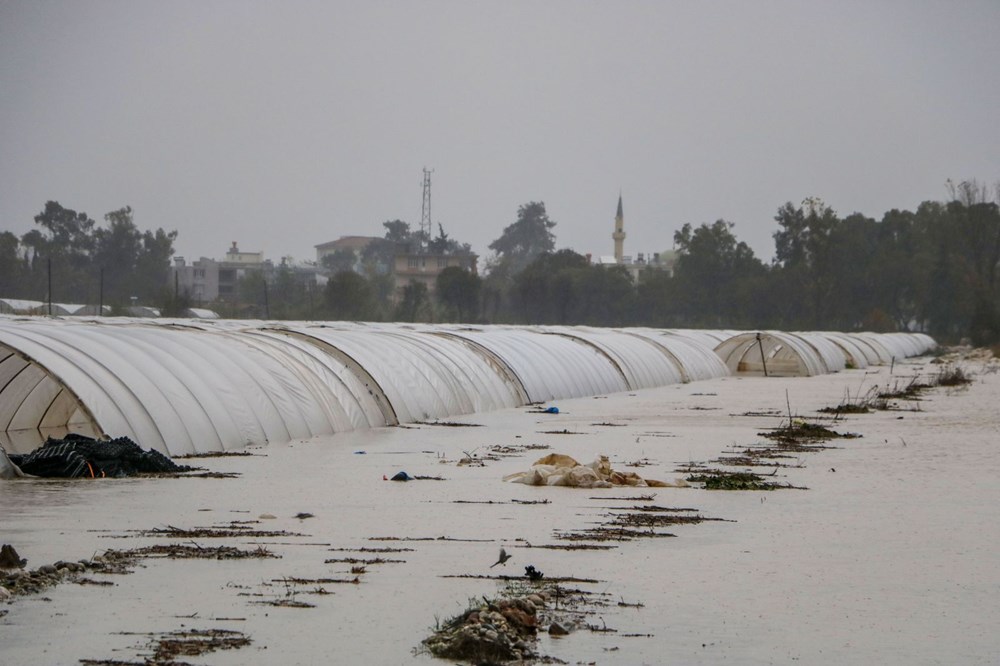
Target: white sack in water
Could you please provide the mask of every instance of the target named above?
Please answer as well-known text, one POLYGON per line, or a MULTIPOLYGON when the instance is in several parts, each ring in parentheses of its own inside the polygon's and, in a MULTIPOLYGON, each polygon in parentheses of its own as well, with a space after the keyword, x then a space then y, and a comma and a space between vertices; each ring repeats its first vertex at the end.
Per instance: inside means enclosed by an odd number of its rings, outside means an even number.
POLYGON ((582 465, 571 457, 563 454, 550 454, 535 462, 530 470, 505 476, 503 480, 530 485, 564 486, 586 488, 608 488, 616 486, 655 487, 687 487, 686 482, 679 480, 675 484, 651 479, 645 479, 633 472, 620 472, 612 469, 607 456, 600 456, 588 465, 582 465))

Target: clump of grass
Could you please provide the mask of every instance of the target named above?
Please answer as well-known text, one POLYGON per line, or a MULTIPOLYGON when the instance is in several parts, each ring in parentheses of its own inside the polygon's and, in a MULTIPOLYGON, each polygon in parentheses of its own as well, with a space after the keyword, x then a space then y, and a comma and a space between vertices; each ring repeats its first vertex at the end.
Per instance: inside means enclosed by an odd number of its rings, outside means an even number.
POLYGON ((867 403, 855 402, 848 402, 832 407, 823 407, 816 411, 823 413, 827 413, 836 415, 847 414, 866 414, 871 412, 867 403))
POLYGON ((964 371, 960 366, 954 365, 942 368, 938 373, 934 381, 935 386, 953 387, 967 385, 973 381, 964 371))
POLYGON ((748 490, 752 491, 767 490, 772 490, 783 487, 789 487, 765 481, 760 475, 749 472, 726 472, 718 470, 711 470, 705 473, 692 475, 687 478, 688 482, 703 483, 706 490, 748 490))
POLYGON ((916 376, 913 376, 907 384, 896 383, 891 388, 887 386, 884 390, 880 390, 877 395, 877 399, 881 401, 887 401, 893 399, 908 399, 913 400, 918 399, 921 393, 927 389, 932 388, 931 384, 920 382, 916 376))
POLYGON ((839 433, 819 424, 809 422, 798 419, 793 419, 788 424, 769 432, 757 433, 763 437, 772 439, 784 444, 799 444, 805 442, 814 442, 840 438, 856 438, 861 436, 853 433, 839 433))

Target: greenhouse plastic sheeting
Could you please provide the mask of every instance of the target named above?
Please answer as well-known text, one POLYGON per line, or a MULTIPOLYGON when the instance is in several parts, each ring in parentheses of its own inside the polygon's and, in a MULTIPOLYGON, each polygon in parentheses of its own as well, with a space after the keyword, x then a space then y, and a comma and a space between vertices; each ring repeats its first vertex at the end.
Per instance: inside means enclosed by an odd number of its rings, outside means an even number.
POLYGON ((719 343, 712 336, 702 336, 698 338, 677 334, 669 330, 637 328, 638 329, 626 329, 630 334, 645 338, 664 348, 676 361, 681 369, 684 381, 696 381, 726 376, 730 374, 726 365, 714 351, 714 347, 719 343))
POLYGON ((675 359, 663 348, 644 338, 630 335, 620 330, 577 327, 548 327, 544 331, 579 340, 593 346, 612 361, 627 381, 628 388, 632 390, 662 386, 684 382, 684 374, 675 359))
MULTIPOLYGON (((753 370, 756 334, 721 331, 394 324, 251 322, 117 318, 41 318, 0 316, 0 443, 19 451, 49 435, 62 436, 69 430, 89 435, 127 436, 143 445, 173 455, 216 451, 325 435, 354 429, 436 419, 539 402, 598 395, 721 376, 729 372, 717 348, 737 371, 753 370)), ((764 334, 765 353, 773 371, 815 375, 844 367, 844 363, 876 363, 926 352, 935 346, 932 338, 919 334, 770 333, 764 334)))
POLYGON ((412 422, 516 406, 518 402, 518 391, 467 345, 445 337, 399 328, 392 330, 353 330, 316 326, 290 329, 305 335, 314 337, 348 354, 373 377, 391 405, 399 422, 412 422))
POLYGON ((828 373, 827 366, 817 350, 800 337, 782 332, 769 331, 758 333, 745 333, 737 335, 720 344, 715 350, 733 374, 766 374, 770 376, 813 376, 828 373))
POLYGON ((827 373, 834 373, 846 369, 847 358, 842 349, 822 333, 810 332, 798 332, 793 334, 804 341, 815 350, 825 365, 827 373))
POLYGON ((626 391, 628 386, 624 376, 607 357, 592 346, 581 341, 532 329, 484 327, 480 329, 451 330, 451 334, 471 340, 488 349, 505 362, 519 379, 531 402, 540 402, 626 391))

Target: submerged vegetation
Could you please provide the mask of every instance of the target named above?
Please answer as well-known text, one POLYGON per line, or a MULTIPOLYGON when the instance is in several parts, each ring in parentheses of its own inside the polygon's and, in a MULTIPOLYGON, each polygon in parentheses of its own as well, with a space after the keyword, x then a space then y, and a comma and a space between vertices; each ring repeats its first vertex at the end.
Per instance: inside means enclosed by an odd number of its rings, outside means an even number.
POLYGON ((712 470, 705 473, 693 474, 686 479, 690 482, 703 483, 706 490, 748 490, 752 491, 771 490, 782 488, 791 488, 792 486, 766 481, 762 476, 751 472, 729 472, 718 470, 712 470))
POLYGON ((782 444, 789 445, 799 445, 839 438, 856 438, 861 436, 853 433, 839 433, 820 424, 808 422, 800 419, 792 419, 788 423, 770 431, 758 433, 762 437, 775 440, 782 444))

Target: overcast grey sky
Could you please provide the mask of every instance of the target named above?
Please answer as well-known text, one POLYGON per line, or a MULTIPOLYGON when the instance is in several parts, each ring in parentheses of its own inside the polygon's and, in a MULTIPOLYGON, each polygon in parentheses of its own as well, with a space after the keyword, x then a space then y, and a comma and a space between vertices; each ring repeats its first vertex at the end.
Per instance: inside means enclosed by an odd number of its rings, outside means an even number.
POLYGON ((165 2, 0 0, 0 229, 24 234, 48 199, 101 220, 106 212, 131 204, 138 227, 176 229, 178 255, 221 257, 232 240, 245 250, 312 260, 314 245, 346 235, 381 235, 388 218, 420 223, 422 167, 433 168, 433 217, 449 234, 483 254, 524 202, 542 200, 556 225, 557 246, 595 254, 612 254, 611 234, 619 189, 624 196, 626 255, 669 248, 679 226, 726 219, 765 261, 773 254, 774 211, 783 203, 818 195, 842 215, 857 211, 879 218, 888 208, 914 208, 925 199, 944 200, 946 178, 1000 181, 1000 1, 704 2, 552 1, 165 2))

